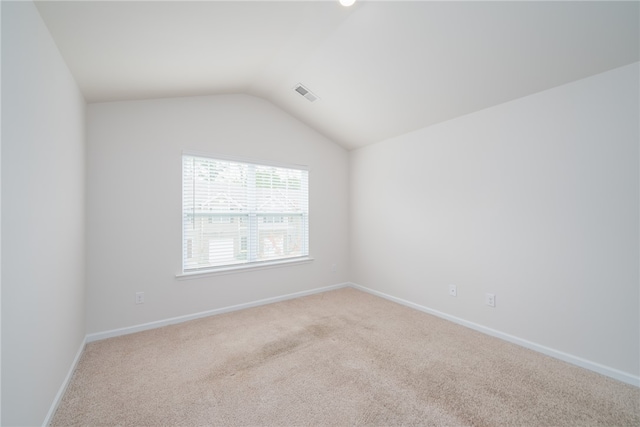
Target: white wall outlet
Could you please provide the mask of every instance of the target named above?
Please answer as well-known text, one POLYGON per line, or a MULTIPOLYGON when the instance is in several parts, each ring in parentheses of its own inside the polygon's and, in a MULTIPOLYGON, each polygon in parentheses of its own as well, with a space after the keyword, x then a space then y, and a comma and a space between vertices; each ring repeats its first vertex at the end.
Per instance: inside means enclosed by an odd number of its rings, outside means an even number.
POLYGON ((493 307, 495 307, 495 294, 490 293, 486 293, 485 296, 485 301, 486 305, 493 307))
POLYGON ((455 285, 449 285, 449 295, 455 297, 457 297, 457 286, 455 285))
POLYGON ((144 292, 137 292, 135 295, 135 304, 143 304, 144 302, 144 292))
POLYGON ((336 272, 337 270, 337 264, 335 263, 333 263, 331 267, 331 272, 336 272))

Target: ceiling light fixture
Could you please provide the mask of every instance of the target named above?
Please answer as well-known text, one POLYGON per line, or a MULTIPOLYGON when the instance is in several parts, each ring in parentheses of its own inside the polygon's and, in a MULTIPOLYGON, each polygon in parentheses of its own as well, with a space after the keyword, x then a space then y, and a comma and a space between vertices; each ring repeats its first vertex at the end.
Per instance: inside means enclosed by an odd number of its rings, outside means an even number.
POLYGON ((339 0, 339 2, 342 6, 347 7, 348 7, 352 6, 355 2, 357 0, 339 0))

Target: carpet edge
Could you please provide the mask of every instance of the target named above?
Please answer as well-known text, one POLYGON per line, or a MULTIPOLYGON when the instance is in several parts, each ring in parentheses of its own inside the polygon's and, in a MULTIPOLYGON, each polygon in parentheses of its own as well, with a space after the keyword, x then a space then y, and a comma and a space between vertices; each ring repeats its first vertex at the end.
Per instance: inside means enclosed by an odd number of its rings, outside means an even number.
POLYGON ((46 427, 50 424, 57 409, 60 404, 65 393, 70 383, 87 343, 87 336, 85 336, 80 344, 79 348, 67 374, 64 379, 58 391, 44 420, 42 425, 46 427))
POLYGON ((162 327, 174 324, 182 323, 188 321, 220 314, 236 311, 259 306, 288 300, 311 295, 343 288, 350 287, 351 282, 344 282, 339 284, 316 288, 309 290, 292 293, 239 304, 175 317, 111 330, 88 334, 86 336, 86 343, 90 343, 96 341, 162 327))
POLYGON ((614 368, 610 367, 539 344, 463 319, 399 298, 384 293, 352 282, 348 285, 353 288, 385 299, 435 316, 469 328, 474 330, 532 350, 577 366, 606 376, 633 386, 640 388, 640 377, 614 368))

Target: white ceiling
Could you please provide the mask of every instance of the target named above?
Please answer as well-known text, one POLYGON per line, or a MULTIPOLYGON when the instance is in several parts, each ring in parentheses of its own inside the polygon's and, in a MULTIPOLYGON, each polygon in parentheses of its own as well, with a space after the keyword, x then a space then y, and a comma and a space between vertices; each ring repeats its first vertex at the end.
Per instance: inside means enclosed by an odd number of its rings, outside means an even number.
POLYGON ((95 102, 228 93, 244 93, 264 97, 349 150, 634 62, 639 61, 639 2, 502 2, 362 1, 347 9, 332 1, 303 1, 113 1, 37 2, 37 7, 88 102, 95 102), (300 82, 321 98, 312 104, 292 90, 300 82))

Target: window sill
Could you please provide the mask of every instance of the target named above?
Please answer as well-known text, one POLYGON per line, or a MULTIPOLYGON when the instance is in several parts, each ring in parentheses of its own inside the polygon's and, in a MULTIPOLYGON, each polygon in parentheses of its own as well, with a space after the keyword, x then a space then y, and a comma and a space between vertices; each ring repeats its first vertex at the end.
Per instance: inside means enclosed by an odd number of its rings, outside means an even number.
POLYGON ((262 262, 249 265, 245 265, 222 267, 209 270, 193 272, 181 273, 176 275, 177 280, 182 280, 195 279, 204 277, 221 275, 252 271, 282 267, 300 264, 304 264, 312 262, 314 259, 310 257, 303 257, 300 258, 262 262))

